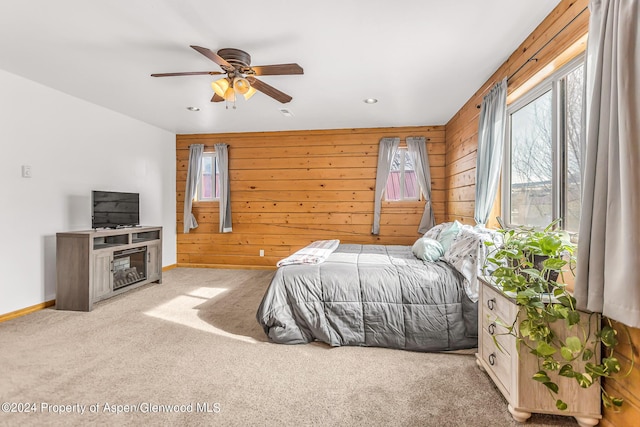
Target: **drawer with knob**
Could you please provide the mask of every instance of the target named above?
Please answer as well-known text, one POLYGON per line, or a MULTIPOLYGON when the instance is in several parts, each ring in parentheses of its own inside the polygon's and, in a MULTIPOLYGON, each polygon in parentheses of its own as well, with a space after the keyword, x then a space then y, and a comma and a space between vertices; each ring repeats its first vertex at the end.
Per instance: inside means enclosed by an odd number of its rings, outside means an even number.
POLYGON ((507 331, 495 320, 499 319, 503 324, 511 325, 515 319, 517 312, 517 307, 513 304, 503 295, 499 293, 495 290, 485 286, 482 293, 482 307, 478 307, 482 313, 482 325, 483 329, 495 328, 498 333, 507 331))
MULTIPOLYGON (((591 426, 596 424, 601 417, 600 408, 600 390, 597 386, 587 390, 581 389, 577 392, 578 385, 574 379, 558 377, 556 380, 563 391, 562 399, 569 404, 570 411, 561 411, 556 406, 556 397, 542 384, 533 380, 532 376, 540 369, 538 359, 519 343, 513 335, 509 334, 506 325, 518 328, 519 316, 519 307, 513 294, 509 292, 502 292, 490 277, 479 276, 480 285, 478 304, 478 344, 477 363, 489 376, 508 402, 508 410, 517 422, 524 422, 535 412, 574 416, 580 426, 591 426)), ((593 334, 597 333, 600 321, 598 316, 593 316, 588 313, 581 313, 582 320, 590 323, 589 329, 593 334)), ((568 333, 564 322, 559 322, 553 332, 561 339, 565 339, 568 333)), ((584 366, 584 362, 576 361, 576 366, 584 366)), ((600 359, 599 350, 596 355, 596 360, 600 359)))
MULTIPOLYGON (((511 357, 509 353, 505 351, 505 346, 500 343, 503 348, 503 350, 499 349, 495 344, 492 338, 486 330, 483 330, 483 335, 481 353, 481 357, 484 362, 487 370, 491 371, 500 382, 506 393, 510 393, 511 363, 511 357)), ((506 342, 510 337, 508 336, 502 336, 506 342)))

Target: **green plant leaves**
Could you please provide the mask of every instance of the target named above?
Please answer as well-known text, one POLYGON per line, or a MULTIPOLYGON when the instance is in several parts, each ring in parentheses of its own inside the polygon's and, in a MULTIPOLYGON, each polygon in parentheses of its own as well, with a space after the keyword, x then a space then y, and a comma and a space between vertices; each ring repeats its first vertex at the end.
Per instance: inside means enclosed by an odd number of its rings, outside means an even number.
POLYGON ((551 234, 547 234, 539 240, 540 249, 544 255, 551 255, 556 254, 559 248, 563 245, 563 241, 559 238, 551 234))
POLYGON ((617 345, 618 341, 616 337, 617 333, 612 327, 608 326, 603 326, 601 330, 599 331, 598 336, 601 340, 604 345, 609 348, 613 347, 617 345))
POLYGON ((519 325, 519 331, 522 337, 529 337, 531 333, 531 323, 529 320, 525 319, 526 320, 521 321, 519 325))
POLYGON ((504 278, 513 277, 514 273, 512 269, 508 267, 501 266, 496 269, 491 275, 495 278, 504 278))
POLYGON ((576 375, 571 364, 566 364, 561 367, 559 371, 559 375, 564 376, 562 377, 572 378, 576 375))
POLYGON ((576 305, 576 301, 574 297, 569 294, 565 292, 562 296, 557 297, 558 302, 564 306, 574 309, 576 305))
POLYGON ((575 311, 569 311, 567 317, 566 317, 568 325, 571 326, 578 324, 580 321, 580 316, 579 312, 575 311))
POLYGON ((555 393, 558 393, 559 388, 557 384, 551 381, 549 377, 546 372, 541 370, 534 374, 532 378, 534 380, 540 382, 545 385, 548 389, 555 393))
POLYGON ((620 372, 621 368, 621 367, 620 363, 617 358, 613 357, 609 357, 607 358, 603 358, 602 363, 605 367, 606 371, 611 374, 612 373, 616 373, 620 372))
POLYGON ((561 348, 561 354, 564 359, 568 361, 574 360, 581 353, 583 349, 583 344, 579 338, 575 336, 570 336, 566 338, 565 343, 561 348))
POLYGON ((542 274, 539 270, 531 268, 528 268, 520 270, 523 274, 527 274, 531 280, 540 279, 540 280, 544 280, 544 278, 542 274))
POLYGON ((565 359, 566 361, 570 361, 574 359, 574 358, 573 354, 569 348, 563 346, 562 348, 561 346, 561 354, 564 360, 565 359))
POLYGON ((593 379, 589 373, 575 373, 574 377, 582 388, 587 388, 593 384, 593 379))
POLYGON ((537 347, 531 352, 539 356, 544 357, 552 355, 557 351, 556 349, 547 343, 543 341, 539 341, 537 347))
MULTIPOLYGON (((540 370, 533 376, 533 380, 542 384, 552 393, 558 393, 559 387, 551 378, 574 378, 581 388, 591 387, 601 377, 608 377, 621 371, 620 362, 614 357, 603 357, 600 364, 597 356, 600 343, 611 349, 618 343, 617 331, 610 326, 604 326, 598 332, 591 322, 594 317, 581 314, 576 307, 576 299, 565 289, 565 285, 556 281, 564 281, 564 275, 574 271, 576 245, 570 242, 568 233, 556 230, 558 219, 542 230, 531 227, 520 227, 499 231, 503 236, 503 242, 499 244, 495 242, 485 243, 490 253, 486 258, 488 265, 492 265, 491 274, 497 285, 514 299, 520 310, 516 319, 507 329, 507 333, 514 336, 518 343, 523 345, 534 355, 539 358, 538 365, 540 370), (555 272, 560 273, 560 279, 555 279, 555 272), (570 336, 563 339, 566 330, 570 336)), ((612 397, 603 391, 602 402, 608 408, 622 405, 622 399, 612 397)), ((555 406, 560 410, 567 410, 568 404, 559 398, 555 406)), ((614 355, 611 350, 607 350, 608 355, 614 355)))
POLYGON ((534 379, 534 380, 542 383, 549 382, 551 381, 546 372, 544 371, 538 371, 537 373, 533 375, 532 379, 534 379))
POLYGON ((552 371, 556 371, 560 368, 560 364, 554 359, 551 357, 546 357, 542 364, 542 367, 548 370, 552 371))
POLYGON ((578 337, 574 336, 568 336, 565 341, 565 345, 575 353, 579 352, 582 348, 582 343, 580 339, 578 337))
POLYGON ((603 405, 607 408, 618 407, 622 406, 623 402, 623 399, 609 396, 606 392, 602 392, 602 397, 603 405))
POLYGON ((597 365, 590 363, 586 363, 585 368, 586 372, 592 376, 597 377, 599 377, 607 375, 605 367, 601 365, 597 365))
POLYGON ((559 388, 557 384, 551 381, 543 383, 548 389, 557 394, 559 390, 559 388))
POLYGON ((543 262, 543 266, 545 269, 556 270, 561 270, 567 263, 567 261, 563 259, 557 258, 549 258, 544 261, 543 262))

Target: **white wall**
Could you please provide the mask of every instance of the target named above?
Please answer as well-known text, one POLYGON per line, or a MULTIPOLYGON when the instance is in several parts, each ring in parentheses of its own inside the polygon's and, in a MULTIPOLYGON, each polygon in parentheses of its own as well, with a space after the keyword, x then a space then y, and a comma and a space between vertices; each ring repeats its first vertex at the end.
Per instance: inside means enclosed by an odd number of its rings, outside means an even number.
POLYGON ((92 189, 134 192, 140 193, 140 219, 142 225, 160 225, 164 226, 163 265, 176 264, 175 153, 175 134, 0 70, 0 258, 0 315, 55 299, 56 268, 55 264, 56 232, 91 228, 90 194, 92 189), (31 165, 33 178, 21 178, 21 165, 31 165))

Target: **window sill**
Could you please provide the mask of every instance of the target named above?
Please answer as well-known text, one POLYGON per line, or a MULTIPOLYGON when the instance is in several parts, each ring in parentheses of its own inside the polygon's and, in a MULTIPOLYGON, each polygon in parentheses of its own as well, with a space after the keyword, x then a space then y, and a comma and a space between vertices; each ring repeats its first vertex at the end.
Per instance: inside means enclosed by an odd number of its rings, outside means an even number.
POLYGON ((400 208, 421 207, 425 204, 425 200, 412 200, 410 201, 406 200, 401 201, 383 201, 381 206, 384 208, 400 208))

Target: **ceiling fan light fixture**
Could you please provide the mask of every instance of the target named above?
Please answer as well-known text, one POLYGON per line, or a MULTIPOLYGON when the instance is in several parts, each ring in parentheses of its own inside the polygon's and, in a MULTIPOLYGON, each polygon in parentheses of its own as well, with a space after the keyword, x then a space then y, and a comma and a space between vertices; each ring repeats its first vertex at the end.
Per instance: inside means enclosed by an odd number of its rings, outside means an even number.
POLYGON ((223 78, 218 80, 211 83, 212 88, 216 94, 220 96, 221 97, 225 98, 225 94, 229 88, 230 87, 230 83, 228 79, 227 78, 223 78))
POLYGON ((257 92, 255 88, 251 87, 250 86, 246 93, 243 94, 245 100, 248 100, 257 92))
POLYGON ((236 95, 233 87, 231 86, 229 86, 226 90, 223 97, 227 102, 231 102, 234 103, 236 99, 236 95))
POLYGON ((242 77, 236 77, 233 81, 233 85, 235 92, 239 94, 244 95, 249 91, 251 87, 249 81, 246 79, 242 77))

